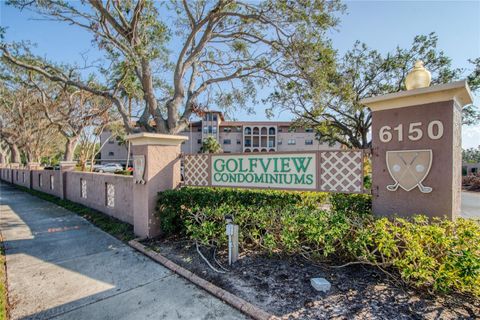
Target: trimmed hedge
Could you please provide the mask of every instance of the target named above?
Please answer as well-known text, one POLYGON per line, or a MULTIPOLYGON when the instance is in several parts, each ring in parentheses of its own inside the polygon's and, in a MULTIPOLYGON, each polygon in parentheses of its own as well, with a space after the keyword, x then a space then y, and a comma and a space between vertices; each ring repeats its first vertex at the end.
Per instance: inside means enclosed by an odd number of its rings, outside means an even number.
POLYGON ((328 202, 329 193, 313 192, 295 192, 271 190, 234 189, 230 188, 207 188, 186 187, 176 190, 170 190, 159 193, 158 199, 157 214, 161 215, 160 221, 162 230, 166 235, 177 234, 184 234, 185 230, 184 220, 192 208, 215 208, 227 203, 229 208, 225 208, 225 214, 234 214, 236 217, 236 211, 246 208, 250 208, 254 210, 260 208, 277 208, 292 205, 297 206, 316 207, 328 202))
POLYGON ((299 254, 329 263, 360 263, 373 265, 396 274, 406 283, 415 287, 439 292, 458 291, 480 296, 480 226, 477 221, 460 219, 454 222, 442 219, 429 219, 423 216, 415 216, 410 219, 394 218, 374 218, 371 214, 371 196, 361 194, 338 194, 230 189, 187 188, 159 193, 159 204, 157 212, 164 232, 168 235, 182 235, 205 245, 227 246, 224 216, 233 213, 240 230, 239 239, 240 245, 260 252, 286 254, 299 254))

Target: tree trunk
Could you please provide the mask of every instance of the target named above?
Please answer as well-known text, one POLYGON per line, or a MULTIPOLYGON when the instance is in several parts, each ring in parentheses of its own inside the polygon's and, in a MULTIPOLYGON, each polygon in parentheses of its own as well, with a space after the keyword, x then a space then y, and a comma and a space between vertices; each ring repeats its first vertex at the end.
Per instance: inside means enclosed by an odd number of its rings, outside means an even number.
POLYGON ((20 151, 17 145, 15 144, 14 144, 10 146, 11 152, 11 162, 14 163, 21 163, 21 156, 20 151))
POLYGON ((65 146, 65 151, 63 159, 65 161, 73 161, 74 153, 78 140, 77 136, 73 138, 67 138, 67 140, 65 146))

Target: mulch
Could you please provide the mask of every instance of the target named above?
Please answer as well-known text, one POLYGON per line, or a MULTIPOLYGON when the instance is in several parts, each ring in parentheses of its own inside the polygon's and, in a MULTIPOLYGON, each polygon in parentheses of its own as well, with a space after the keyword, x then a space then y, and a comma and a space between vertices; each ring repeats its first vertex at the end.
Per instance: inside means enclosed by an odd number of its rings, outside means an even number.
MULTIPOLYGON (((190 241, 179 239, 157 239, 144 241, 143 244, 204 279, 272 314, 283 319, 466 319, 477 319, 480 314, 480 301, 470 296, 457 294, 445 295, 432 295, 405 287, 375 267, 360 265, 353 265, 341 268, 334 268, 325 264, 316 264, 298 256, 269 256, 257 254, 253 252, 244 253, 232 267, 228 267, 226 251, 216 252, 216 258, 228 271, 224 273, 214 272, 197 253, 195 245, 190 241), (333 285, 328 293, 317 292, 310 284, 311 277, 324 277, 333 285)), ((213 265, 213 250, 202 248, 203 253, 213 265)))

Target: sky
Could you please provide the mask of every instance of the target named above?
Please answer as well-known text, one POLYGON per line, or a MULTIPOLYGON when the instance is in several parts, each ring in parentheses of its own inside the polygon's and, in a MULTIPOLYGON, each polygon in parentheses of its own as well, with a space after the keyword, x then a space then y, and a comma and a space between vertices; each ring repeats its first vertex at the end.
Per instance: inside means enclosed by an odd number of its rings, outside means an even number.
MULTIPOLYGON (((467 60, 480 57, 480 0, 475 1, 346 1, 347 12, 340 16, 341 21, 339 26, 328 34, 340 55, 351 48, 356 39, 383 53, 394 50, 396 46, 409 47, 415 35, 436 32, 439 38, 438 47, 445 51, 446 55, 452 58, 453 66, 466 69, 466 74, 473 69, 467 60)), ((0 25, 7 28, 6 41, 16 41, 27 40, 36 44, 35 53, 56 62, 73 63, 81 63, 86 55, 91 60, 101 57, 97 49, 92 47, 90 34, 75 27, 55 22, 35 19, 33 12, 17 10, 6 5, 4 1, 0 0, 0 25)), ((463 126, 463 148, 476 147, 480 145, 480 125, 475 126, 463 126)), ((240 110, 236 115, 237 120, 265 120, 265 106, 261 104, 254 106, 256 112, 253 116, 240 110)), ((277 115, 273 120, 290 120, 292 116, 285 112, 277 115)), ((480 106, 480 92, 475 97, 475 104, 480 106)))

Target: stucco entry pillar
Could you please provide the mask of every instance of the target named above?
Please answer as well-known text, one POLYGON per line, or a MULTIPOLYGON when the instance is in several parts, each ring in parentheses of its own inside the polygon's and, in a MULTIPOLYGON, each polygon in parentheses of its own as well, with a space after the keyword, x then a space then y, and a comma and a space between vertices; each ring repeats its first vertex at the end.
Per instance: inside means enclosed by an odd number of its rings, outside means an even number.
POLYGON ((10 163, 10 181, 13 185, 14 181, 14 170, 18 170, 20 166, 20 164, 18 163, 11 162, 13 163, 10 163))
POLYGON ((61 191, 61 199, 67 199, 67 193, 66 195, 67 185, 67 172, 70 172, 75 171, 76 163, 77 165, 76 161, 60 161, 59 165, 60 167, 60 175, 59 188, 61 191))
POLYGON ((461 212, 461 117, 462 107, 473 102, 466 80, 452 83, 421 88, 366 99, 361 102, 371 108, 372 115, 372 196, 373 214, 380 216, 392 215, 407 216, 418 214, 455 219, 461 212))
POLYGON ((149 133, 140 133, 127 136, 127 140, 131 141, 134 166, 133 208, 134 231, 137 236, 144 237, 155 237, 161 233, 159 220, 155 215, 155 209, 157 205, 157 196, 158 192, 177 188, 181 183, 180 162, 181 146, 182 142, 189 139, 183 136, 149 133))

